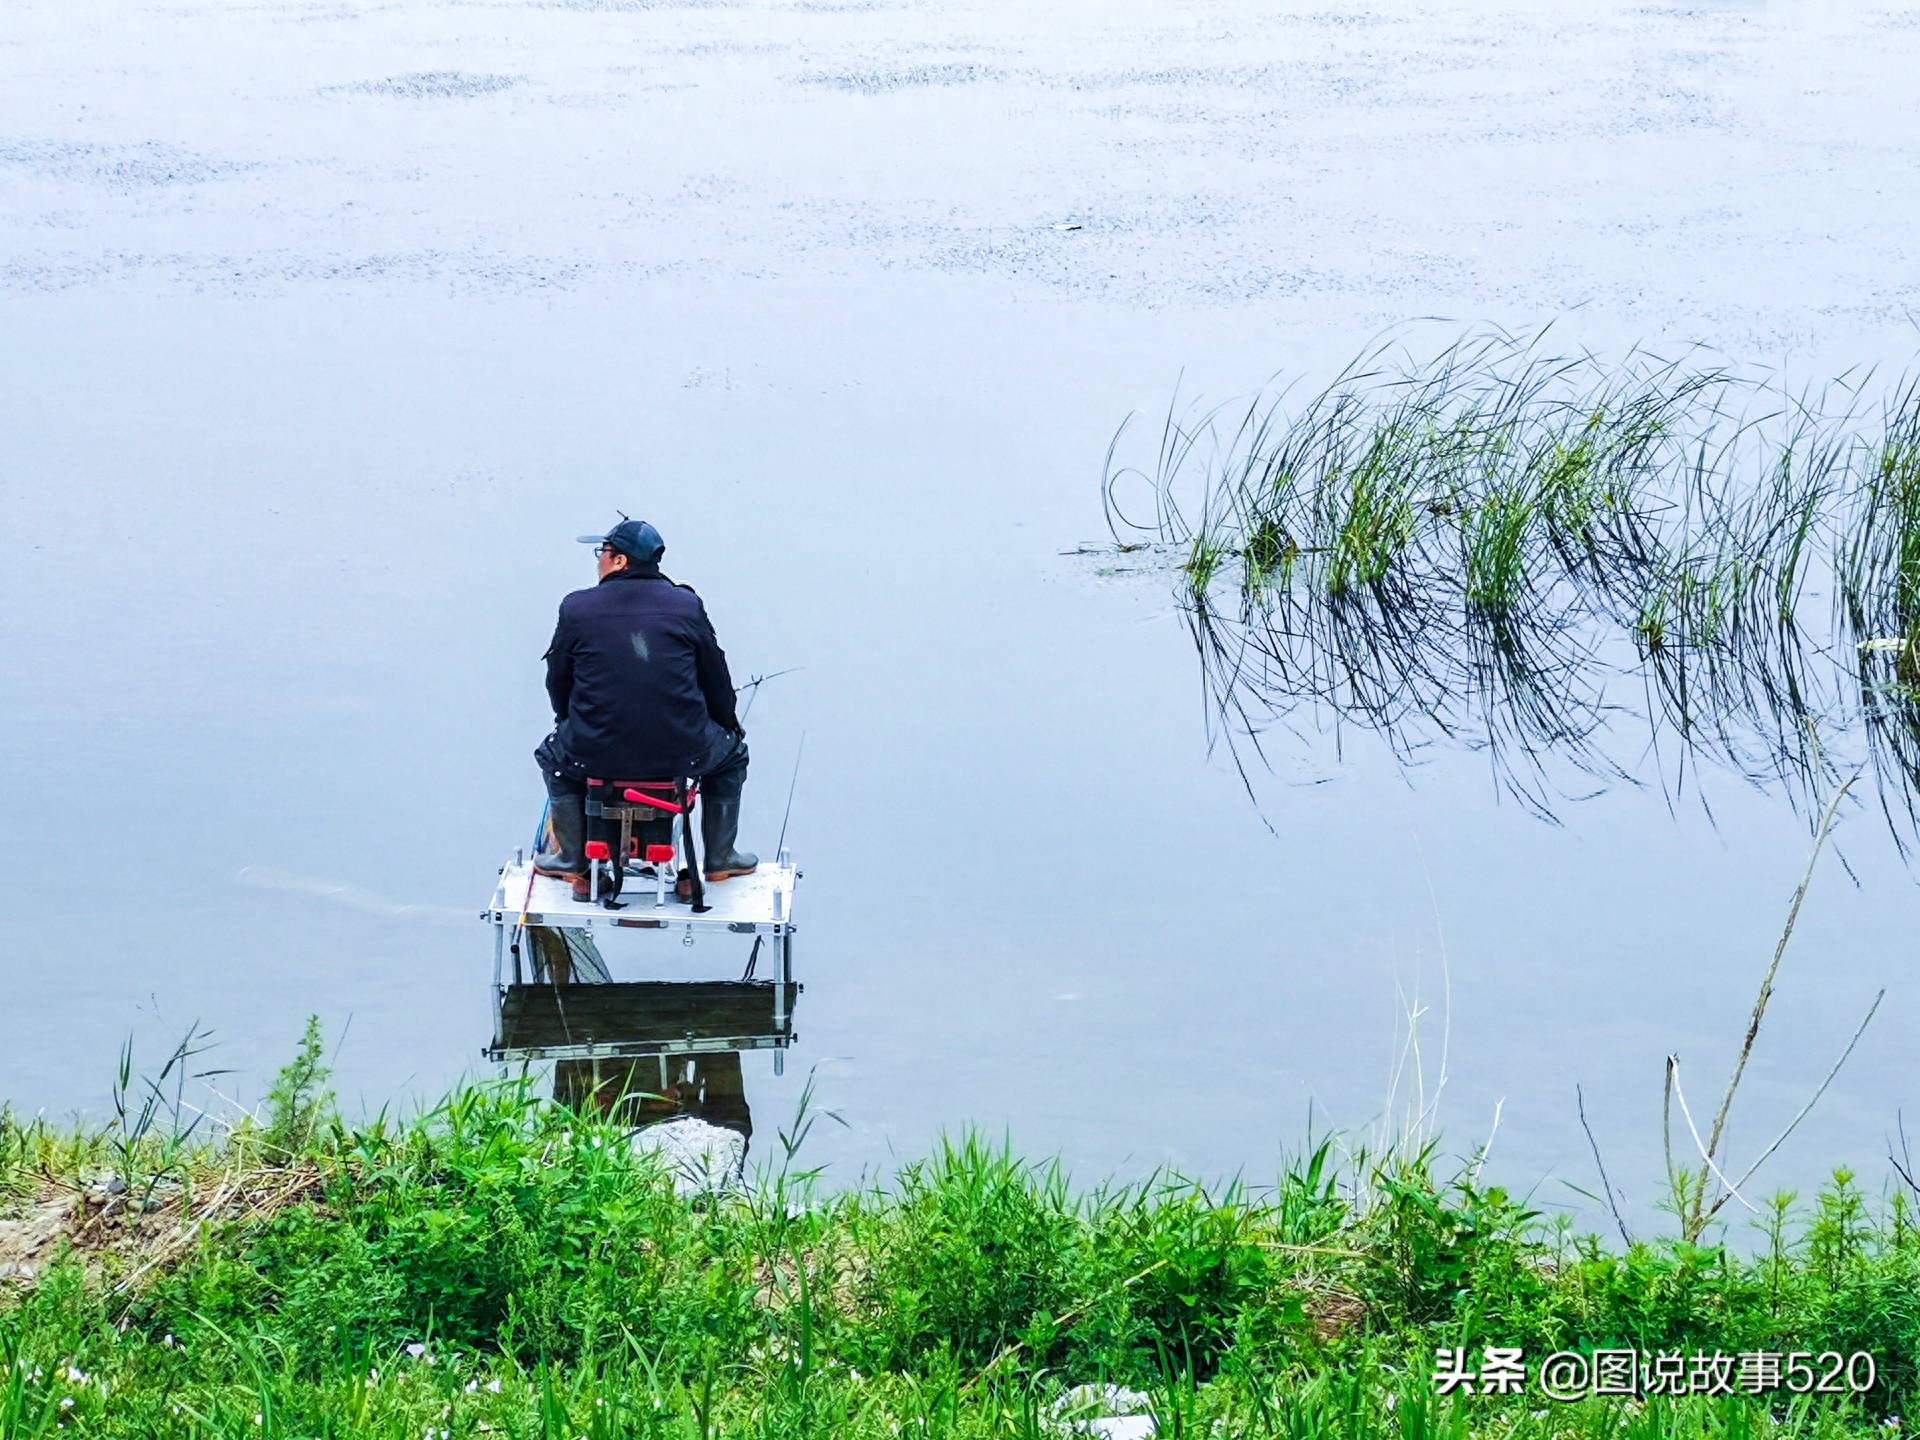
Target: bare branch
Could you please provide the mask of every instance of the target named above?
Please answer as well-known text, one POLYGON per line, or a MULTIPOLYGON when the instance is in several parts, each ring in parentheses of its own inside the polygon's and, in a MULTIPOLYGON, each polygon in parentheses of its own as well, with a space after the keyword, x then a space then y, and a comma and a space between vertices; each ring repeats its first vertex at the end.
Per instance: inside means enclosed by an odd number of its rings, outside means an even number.
MULTIPOLYGON (((1724 1186, 1729 1194, 1751 1212, 1758 1215, 1759 1211, 1742 1196, 1715 1163, 1700 1135, 1688 1108, 1680 1082, 1677 1057, 1669 1057, 1669 1074, 1674 1095, 1678 1100, 1689 1130, 1708 1172, 1724 1186)), ((1697 1240, 1703 1218, 1696 1200, 1691 1216, 1682 1216, 1683 1231, 1689 1241, 1697 1240)), ((1717 1199, 1714 1207, 1715 1211, 1724 1200, 1724 1196, 1717 1199)), ((1704 1175, 1701 1184, 1704 1189, 1704 1175)))
POLYGON ((1576 1099, 1579 1118, 1590 1144, 1602 1185, 1602 1191, 1624 1243, 1631 1246, 1632 1238, 1615 1201, 1615 1193, 1605 1170, 1599 1147, 1584 1110, 1584 1098, 1580 1087, 1576 1084, 1576 1099))
POLYGON ((1844 1051, 1811 1097, 1779 1136, 1761 1154, 1739 1179, 1743 1185, 1785 1141, 1814 1107, 1846 1062, 1880 1005, 1886 992, 1883 988, 1878 993, 1844 1051))
POLYGON ((1821 817, 1803 875, 1792 900, 1785 925, 1759 992, 1746 1034, 1713 1125, 1707 1151, 1709 1161, 1717 1153, 1731 1107, 1759 1032, 1782 960, 1811 880, 1818 857, 1829 835, 1839 807, 1861 772, 1857 770, 1832 796, 1821 817))

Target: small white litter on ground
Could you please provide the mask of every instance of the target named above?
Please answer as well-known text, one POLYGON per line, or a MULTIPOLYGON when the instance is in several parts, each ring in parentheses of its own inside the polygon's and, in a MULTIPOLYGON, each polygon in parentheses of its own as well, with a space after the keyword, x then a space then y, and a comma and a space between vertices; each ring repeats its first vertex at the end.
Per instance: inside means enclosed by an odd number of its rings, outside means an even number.
POLYGON ((1070 1435, 1097 1437, 1101 1440, 1150 1440, 1156 1433, 1155 1421, 1150 1413, 1150 1396, 1112 1384, 1075 1386, 1062 1395, 1053 1407, 1055 1418, 1065 1425, 1070 1435))
POLYGON ((716 1126, 694 1116, 681 1116, 641 1129, 631 1140, 636 1153, 657 1153, 673 1177, 677 1195, 685 1197, 743 1191, 747 1141, 736 1131, 716 1126))

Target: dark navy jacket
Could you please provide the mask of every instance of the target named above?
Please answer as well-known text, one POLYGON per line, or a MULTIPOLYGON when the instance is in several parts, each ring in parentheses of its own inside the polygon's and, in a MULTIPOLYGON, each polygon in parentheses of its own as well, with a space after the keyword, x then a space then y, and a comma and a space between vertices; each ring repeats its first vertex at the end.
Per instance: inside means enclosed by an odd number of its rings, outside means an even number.
POLYGON ((729 669, 702 604, 695 592, 662 576, 654 564, 615 572, 593 588, 572 593, 564 598, 547 656, 547 687, 556 717, 556 733, 564 752, 594 777, 623 779, 680 777, 696 773, 712 747, 717 729, 739 730, 729 669))

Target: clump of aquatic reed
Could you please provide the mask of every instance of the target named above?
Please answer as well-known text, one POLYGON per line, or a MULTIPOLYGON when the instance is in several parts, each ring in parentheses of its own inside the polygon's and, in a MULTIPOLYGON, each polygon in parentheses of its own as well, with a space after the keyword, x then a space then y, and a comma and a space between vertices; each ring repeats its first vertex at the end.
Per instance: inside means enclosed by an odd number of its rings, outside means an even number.
POLYGON ((1888 402, 1880 434, 1859 459, 1860 481, 1853 488, 1836 557, 1839 606, 1850 645, 1859 702, 1883 802, 1891 819, 1896 806, 1908 821, 1914 820, 1916 797, 1912 777, 1920 774, 1920 383, 1905 387, 1888 402), (1888 785, 1890 777, 1906 783, 1888 785))
POLYGON ((1607 779, 1635 778, 1650 752, 1670 783, 1706 757, 1757 780, 1785 780, 1802 799, 1832 778, 1847 735, 1860 735, 1876 775, 1910 820, 1920 760, 1920 386, 1894 394, 1878 429, 1860 422, 1860 381, 1790 396, 1729 368, 1632 354, 1617 363, 1549 355, 1538 342, 1484 333, 1423 360, 1389 347, 1370 352, 1304 401, 1265 395, 1241 410, 1170 416, 1145 467, 1121 467, 1110 450, 1105 490, 1115 538, 1149 537, 1184 554, 1181 591, 1215 707, 1237 760, 1270 726, 1303 717, 1382 733, 1404 758, 1442 737, 1486 748, 1507 788, 1546 814, 1564 792, 1564 768, 1607 779), (1152 510, 1132 508, 1143 480, 1152 510))

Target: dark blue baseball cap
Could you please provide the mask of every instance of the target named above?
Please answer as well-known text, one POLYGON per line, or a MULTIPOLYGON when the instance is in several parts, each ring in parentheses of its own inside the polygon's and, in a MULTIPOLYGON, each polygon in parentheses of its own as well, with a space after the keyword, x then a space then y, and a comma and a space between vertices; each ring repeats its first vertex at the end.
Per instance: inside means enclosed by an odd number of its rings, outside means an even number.
POLYGON ((659 560, 664 552, 664 541, 655 528, 646 521, 624 519, 605 534, 578 537, 579 543, 599 545, 604 544, 634 562, 647 563, 659 560))

